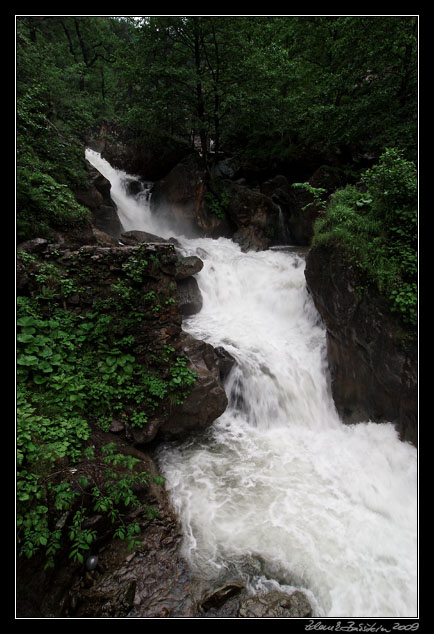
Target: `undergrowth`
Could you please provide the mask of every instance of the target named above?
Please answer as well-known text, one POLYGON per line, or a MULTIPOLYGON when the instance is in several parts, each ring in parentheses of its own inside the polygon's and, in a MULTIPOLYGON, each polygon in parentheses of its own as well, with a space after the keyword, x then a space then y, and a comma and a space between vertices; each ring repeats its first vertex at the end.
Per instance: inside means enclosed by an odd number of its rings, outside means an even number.
MULTIPOLYGON (((40 291, 32 297, 18 296, 17 304, 17 539, 20 556, 30 557, 44 549, 50 567, 61 545, 70 544, 70 557, 81 563, 85 554, 98 535, 87 523, 89 513, 103 513, 113 526, 113 535, 126 540, 130 548, 137 544, 140 531, 139 524, 125 521, 130 509, 142 506, 150 517, 155 514, 139 493, 150 481, 150 475, 136 470, 137 459, 121 454, 112 444, 94 449, 91 432, 92 426, 107 431, 113 418, 125 421, 133 427, 143 427, 162 408, 182 403, 195 381, 196 375, 188 367, 187 358, 177 355, 174 348, 168 345, 154 351, 155 364, 138 363, 134 353, 136 345, 133 328, 125 335, 125 322, 132 326, 142 318, 135 303, 117 298, 114 287, 110 304, 111 313, 106 312, 110 301, 95 302, 87 312, 77 313, 67 309, 65 302, 71 294, 81 292, 80 283, 52 262, 38 263, 33 255, 22 253, 18 257, 28 265, 40 291)), ((141 269, 130 262, 124 269, 126 277, 118 282, 134 296, 141 281, 141 269)), ((144 303, 151 309, 160 299, 156 295, 144 303)))
POLYGON ((413 331, 417 325, 417 221, 417 173, 414 164, 404 159, 399 150, 389 149, 381 156, 378 164, 362 175, 363 191, 352 184, 334 193, 329 204, 315 223, 312 249, 321 245, 338 245, 343 248, 349 259, 362 273, 367 285, 374 284, 388 300, 392 311, 398 313, 405 324, 413 331))

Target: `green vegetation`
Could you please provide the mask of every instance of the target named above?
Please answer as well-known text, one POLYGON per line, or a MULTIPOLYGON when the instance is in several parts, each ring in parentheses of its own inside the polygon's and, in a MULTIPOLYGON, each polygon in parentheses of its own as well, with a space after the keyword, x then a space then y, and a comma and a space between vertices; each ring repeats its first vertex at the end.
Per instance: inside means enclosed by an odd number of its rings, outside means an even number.
POLYGON ((313 196, 313 201, 302 207, 302 212, 314 205, 320 210, 324 210, 327 203, 321 198, 327 191, 323 188, 317 188, 312 186, 307 182, 302 183, 293 183, 292 186, 293 188, 302 189, 304 190, 313 196))
POLYGON ((208 209, 222 220, 226 219, 226 210, 230 202, 230 194, 221 186, 217 188, 214 183, 213 190, 215 191, 209 190, 211 191, 206 192, 204 198, 208 209))
MULTIPOLYGON (((20 554, 30 557, 44 547, 50 566, 56 552, 69 536, 71 543, 71 556, 81 563, 85 552, 98 535, 86 527, 88 512, 92 510, 105 514, 113 525, 114 535, 127 540, 130 547, 138 540, 137 525, 129 525, 125 518, 129 508, 143 506, 151 516, 153 512, 134 490, 149 483, 149 476, 133 469, 138 461, 114 451, 114 447, 98 449, 100 455, 94 456, 91 429, 107 430, 113 419, 123 420, 135 428, 142 428, 159 412, 183 402, 195 381, 195 375, 187 366, 187 359, 176 355, 174 347, 155 348, 153 364, 138 363, 134 351, 138 349, 134 336, 124 331, 144 318, 132 300, 147 265, 147 260, 136 255, 124 264, 125 278, 118 283, 128 294, 129 303, 118 302, 116 296, 94 303, 89 312, 79 313, 67 309, 65 303, 72 293, 87 293, 86 287, 80 285, 68 269, 47 261, 39 261, 32 255, 23 253, 18 256, 39 290, 34 297, 17 297, 17 453, 18 539, 20 554), (106 464, 101 479, 101 468, 95 468, 101 462, 106 464), (64 527, 58 528, 65 515, 64 527), (112 312, 107 314, 108 301, 112 312)), ((160 301, 155 293, 152 301, 160 301)))
POLYGON ((351 261, 363 272, 369 282, 374 284, 390 301, 392 311, 397 312, 408 326, 415 328, 417 323, 417 172, 414 164, 403 157, 402 153, 395 149, 387 149, 382 155, 378 164, 365 172, 361 177, 366 189, 365 193, 351 184, 334 194, 329 205, 316 222, 312 248, 326 244, 337 244, 343 248, 351 261))
POLYGON ((293 158, 301 148, 310 148, 312 152, 346 152, 354 154, 381 151, 388 143, 414 153, 417 121, 417 19, 413 17, 308 17, 198 16, 188 17, 172 16, 143 18, 135 24, 134 38, 125 48, 124 66, 120 76, 124 104, 121 117, 140 136, 145 134, 165 142, 175 138, 186 143, 196 135, 205 158, 212 138, 215 151, 242 151, 258 164, 293 158))

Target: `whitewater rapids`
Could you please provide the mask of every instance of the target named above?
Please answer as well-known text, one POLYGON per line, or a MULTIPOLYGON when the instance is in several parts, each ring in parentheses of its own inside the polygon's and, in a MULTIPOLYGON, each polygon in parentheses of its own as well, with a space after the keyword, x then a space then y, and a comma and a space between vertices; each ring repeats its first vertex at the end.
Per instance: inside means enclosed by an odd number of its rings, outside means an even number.
MULTIPOLYGON (((253 592, 276 587, 288 592, 297 587, 307 594, 316 617, 379 618, 417 618, 417 451, 412 445, 400 441, 393 426, 372 421, 349 426, 341 423, 330 393, 326 346, 326 332, 306 287, 304 275, 305 259, 296 252, 267 251, 243 253, 238 245, 227 239, 189 239, 177 236, 185 255, 200 255, 205 267, 196 276, 204 300, 201 312, 183 321, 183 330, 216 346, 223 346, 237 361, 225 383, 229 404, 225 413, 205 432, 187 441, 162 445, 158 462, 183 529, 183 553, 200 579, 240 576, 253 592)), ((86 154, 88 160, 112 182, 112 196, 125 229, 140 229, 167 237, 173 234, 168 227, 159 227, 149 208, 149 199, 128 197, 124 184, 126 175, 102 164, 99 155, 86 154)))

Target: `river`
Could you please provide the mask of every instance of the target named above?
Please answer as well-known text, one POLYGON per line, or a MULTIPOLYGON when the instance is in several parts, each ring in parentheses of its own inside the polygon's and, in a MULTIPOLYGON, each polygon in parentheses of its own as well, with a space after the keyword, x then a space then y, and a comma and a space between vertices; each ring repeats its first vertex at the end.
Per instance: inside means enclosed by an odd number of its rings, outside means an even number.
MULTIPOLYGON (((160 469, 183 528, 183 553, 200 579, 241 578, 253 592, 274 588, 289 592, 296 588, 306 592, 316 617, 393 618, 417 617, 417 451, 412 445, 400 441, 392 424, 368 422, 345 426, 339 419, 330 392, 326 345, 326 332, 305 285, 305 260, 302 252, 273 250, 243 253, 238 245, 227 239, 191 239, 177 235, 183 254, 200 256, 205 265, 196 277, 204 300, 201 312, 183 321, 183 330, 216 346, 223 346, 237 361, 225 384, 229 405, 225 412, 208 430, 184 442, 162 444, 158 457, 160 469)), ((87 150, 86 157, 112 184, 111 194, 125 230, 137 229, 167 237, 175 234, 150 213, 147 187, 137 196, 128 196, 125 185, 131 177, 110 167, 98 154, 87 150)))

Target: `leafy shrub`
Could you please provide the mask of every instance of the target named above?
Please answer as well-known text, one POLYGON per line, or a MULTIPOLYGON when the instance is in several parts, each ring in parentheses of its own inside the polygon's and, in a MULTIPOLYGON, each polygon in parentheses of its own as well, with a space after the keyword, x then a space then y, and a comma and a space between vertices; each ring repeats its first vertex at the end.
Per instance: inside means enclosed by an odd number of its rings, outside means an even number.
POLYGON ((17 170, 18 187, 17 192, 17 233, 20 240, 25 240, 36 236, 41 237, 50 237, 50 229, 55 228, 81 226, 90 217, 90 211, 77 202, 68 186, 60 184, 51 176, 26 166, 19 166, 17 170))
POLYGON ((415 328, 417 321, 417 185, 415 165, 403 158, 400 152, 388 149, 382 156, 378 164, 365 172, 362 179, 368 189, 364 193, 351 184, 334 193, 328 206, 315 223, 312 246, 339 244, 345 251, 350 259, 365 276, 369 283, 373 283, 388 298, 392 312, 397 312, 408 326, 415 328))
POLYGON ((393 216, 410 207, 417 208, 417 171, 415 165, 403 157, 402 152, 394 148, 390 148, 383 153, 377 165, 366 171, 362 177, 362 181, 366 184, 368 191, 372 198, 373 210, 387 221, 393 221, 393 216))

